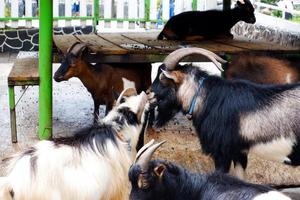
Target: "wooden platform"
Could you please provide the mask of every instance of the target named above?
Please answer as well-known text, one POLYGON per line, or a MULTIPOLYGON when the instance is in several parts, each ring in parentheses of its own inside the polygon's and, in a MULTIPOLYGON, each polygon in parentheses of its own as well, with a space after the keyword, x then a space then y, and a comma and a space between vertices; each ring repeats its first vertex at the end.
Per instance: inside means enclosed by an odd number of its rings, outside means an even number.
POLYGON ((38 59, 36 58, 23 58, 21 59, 16 59, 13 66, 11 71, 8 77, 8 85, 14 86, 31 85, 38 85, 39 83, 38 63, 38 59))
MULTIPOLYGON (((300 47, 288 47, 270 43, 265 43, 258 41, 254 41, 244 38, 228 39, 206 40, 193 42, 185 41, 176 41, 158 40, 156 39, 158 32, 145 32, 140 33, 107 33, 84 35, 54 35, 54 42, 59 51, 65 53, 70 46, 76 42, 83 42, 87 43, 92 51, 91 57, 90 59, 95 62, 153 62, 158 62, 163 60, 166 55, 179 48, 186 47, 199 47, 204 48, 219 54, 236 54, 244 52, 270 53, 275 54, 299 54, 300 50, 300 47)), ((197 61, 203 60, 203 57, 191 57, 190 60, 197 61)))

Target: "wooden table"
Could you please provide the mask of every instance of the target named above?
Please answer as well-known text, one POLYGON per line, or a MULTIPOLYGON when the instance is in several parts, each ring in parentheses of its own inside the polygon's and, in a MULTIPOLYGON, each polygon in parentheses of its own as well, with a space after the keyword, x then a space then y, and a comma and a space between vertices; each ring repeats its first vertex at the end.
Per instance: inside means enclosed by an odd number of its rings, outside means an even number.
POLYGON ((11 135, 11 139, 13 143, 17 142, 17 135, 16 114, 16 109, 15 111, 16 106, 26 90, 25 90, 16 104, 15 100, 15 96, 14 87, 16 86, 20 86, 39 85, 39 79, 38 62, 38 58, 19 58, 17 57, 11 70, 9 75, 8 76, 8 87, 9 101, 10 115, 11 135))
MULTIPOLYGON (((116 62, 132 63, 145 62, 160 62, 171 52, 179 48, 186 47, 199 47, 204 48, 219 54, 236 54, 250 51, 256 53, 289 54, 300 54, 300 47, 288 47, 270 43, 264 43, 260 41, 255 41, 243 38, 236 38, 232 40, 228 39, 223 39, 196 41, 178 41, 156 40, 158 32, 143 32, 139 33, 135 32, 136 33, 107 33, 83 35, 54 35, 54 41, 55 45, 60 52, 66 53, 67 49, 75 42, 83 42, 87 43, 92 51, 89 58, 93 62, 113 63, 116 62)), ((194 56, 186 59, 192 61, 203 61, 203 56, 194 56)))

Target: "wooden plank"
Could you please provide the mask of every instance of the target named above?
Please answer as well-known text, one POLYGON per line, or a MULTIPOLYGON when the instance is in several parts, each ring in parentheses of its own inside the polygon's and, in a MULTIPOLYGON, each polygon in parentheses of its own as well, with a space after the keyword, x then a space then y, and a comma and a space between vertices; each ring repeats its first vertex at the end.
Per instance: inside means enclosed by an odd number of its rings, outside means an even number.
POLYGON ((76 42, 79 42, 79 40, 75 37, 72 35, 54 35, 53 38, 54 42, 56 46, 62 53, 66 53, 69 47, 76 42))
POLYGON ((87 35, 76 35, 77 39, 88 44, 89 44, 89 48, 95 53, 108 54, 124 54, 128 53, 128 51, 108 41, 101 38, 94 34, 91 34, 87 35))
POLYGON ((145 15, 145 0, 139 0, 139 6, 138 4, 139 8, 138 10, 139 14, 139 19, 144 19, 145 15))
MULTIPOLYGON (((65 16, 67 17, 71 17, 72 15, 72 7, 73 3, 72 0, 65 0, 65 16)), ((65 20, 65 26, 71 26, 71 20, 65 20)))
MULTIPOLYGON (((5 0, 0 0, 0 18, 4 18, 5 16, 5 4, 6 6, 5 0)), ((4 28, 5 26, 5 22, 1 21, 0 24, 0 28, 4 28)))
MULTIPOLYGON (((26 0, 25 5, 25 16, 28 17, 32 17, 32 0, 26 0)), ((32 26, 32 22, 31 20, 27 20, 26 22, 26 26, 27 28, 31 28, 32 26)))
POLYGON ((11 71, 8 77, 8 84, 11 85, 16 85, 15 82, 22 83, 22 82, 27 83, 27 82, 32 83, 30 84, 37 83, 37 85, 39 80, 38 63, 38 59, 36 58, 25 58, 21 59, 16 59, 11 71))
MULTIPOLYGON (((11 3, 11 17, 17 17, 15 18, 19 17, 19 1, 17 0, 12 0, 11 3)), ((18 26, 18 21, 12 21, 11 23, 11 27, 13 28, 17 28, 18 26)))
POLYGON ((104 0, 104 18, 108 19, 112 18, 112 0, 104 0))
POLYGON ((145 54, 146 53, 159 53, 158 49, 153 48, 150 46, 145 45, 141 43, 135 41, 122 36, 120 33, 114 33, 112 34, 105 33, 101 34, 98 34, 100 37, 124 49, 128 50, 128 52, 133 53, 145 54))
POLYGON ((164 20, 168 20, 169 18, 170 1, 168 0, 163 0, 162 3, 162 10, 163 8, 162 19, 164 20))
POLYGON ((217 42, 223 44, 229 45, 233 47, 238 47, 243 49, 246 51, 267 51, 287 53, 291 52, 292 53, 297 53, 297 51, 300 51, 300 47, 283 46, 275 43, 269 43, 255 40, 251 40, 246 38, 238 37, 233 40, 229 39, 222 39, 214 40, 217 42))
POLYGON ((151 0, 150 3, 150 17, 149 15, 150 19, 151 20, 156 20, 157 16, 157 0, 151 0))
POLYGON ((155 39, 158 33, 154 32, 150 33, 133 33, 123 34, 128 37, 133 39, 141 43, 143 43, 153 47, 158 48, 163 52, 168 53, 182 47, 198 47, 207 49, 216 53, 223 53, 225 52, 230 53, 243 51, 245 49, 243 49, 239 47, 235 47, 225 44, 220 43, 213 41, 204 40, 195 42, 196 41, 190 42, 186 41, 178 42, 180 41, 159 40, 155 39))
POLYGON ((117 5, 117 10, 116 17, 119 19, 123 19, 124 17, 124 0, 118 0, 117 5))

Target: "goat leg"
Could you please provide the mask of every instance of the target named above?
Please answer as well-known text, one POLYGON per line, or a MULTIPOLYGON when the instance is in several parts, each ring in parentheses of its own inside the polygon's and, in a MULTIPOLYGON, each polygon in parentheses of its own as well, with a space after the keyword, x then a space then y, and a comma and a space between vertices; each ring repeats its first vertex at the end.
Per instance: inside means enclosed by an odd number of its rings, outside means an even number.
POLYGON ((109 102, 107 104, 106 102, 105 116, 107 115, 110 110, 112 110, 113 104, 114 103, 109 102))
POLYGON ((238 154, 234 159, 233 157, 234 167, 234 175, 240 178, 241 179, 245 179, 244 174, 245 176, 245 172, 247 165, 248 160, 247 158, 247 154, 245 153, 238 153, 238 154))
POLYGON ((99 108, 100 104, 98 102, 94 101, 94 124, 96 124, 99 118, 99 108))
POLYGON ((215 165, 216 170, 217 170, 223 173, 228 173, 230 169, 232 159, 227 157, 227 158, 224 156, 217 156, 219 157, 213 156, 213 158, 215 165))

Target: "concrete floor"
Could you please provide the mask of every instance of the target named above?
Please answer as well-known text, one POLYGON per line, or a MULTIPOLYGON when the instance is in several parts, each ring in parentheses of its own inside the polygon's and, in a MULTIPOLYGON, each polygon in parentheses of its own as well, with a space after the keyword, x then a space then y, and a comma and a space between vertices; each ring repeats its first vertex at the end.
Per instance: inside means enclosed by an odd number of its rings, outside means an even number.
MULTIPOLYGON (((15 56, 8 54, 3 57, 0 55, 0 152, 0 158, 24 148, 38 141, 37 133, 38 123, 38 86, 29 87, 21 100, 16 107, 17 117, 18 144, 11 144, 8 102, 7 89, 7 76, 12 66, 12 62, 15 56)), ((189 168, 194 171, 207 172, 213 170, 213 165, 211 159, 201 153, 201 148, 191 122, 187 121, 183 116, 179 115, 165 127, 161 129, 150 130, 146 136, 146 140, 154 138, 158 141, 165 140, 169 141, 158 151, 157 158, 166 159, 173 161, 189 168)), ((53 136, 56 137, 69 135, 73 132, 81 128, 91 125, 93 120, 93 103, 90 95, 78 79, 73 78, 68 81, 59 83, 53 82, 53 136)), ((279 185, 300 185, 300 168, 293 168, 285 166, 281 164, 263 160, 254 156, 250 156, 247 178, 250 182, 279 185)), ((15 87, 16 97, 16 102, 24 90, 20 87, 15 87)), ((292 192, 297 192, 295 197, 300 196, 300 189, 293 189, 292 192)), ((55 72, 59 65, 53 65, 53 71, 55 72)))

